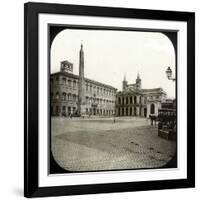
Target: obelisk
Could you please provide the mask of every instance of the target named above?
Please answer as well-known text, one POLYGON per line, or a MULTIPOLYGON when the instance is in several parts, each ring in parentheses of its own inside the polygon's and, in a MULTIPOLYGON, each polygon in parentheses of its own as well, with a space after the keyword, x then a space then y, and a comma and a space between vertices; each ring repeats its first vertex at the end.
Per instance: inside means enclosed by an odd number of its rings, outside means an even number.
POLYGON ((84 57, 83 46, 81 43, 81 47, 79 55, 79 81, 78 98, 78 115, 80 116, 84 114, 85 112, 85 89, 84 72, 84 57))

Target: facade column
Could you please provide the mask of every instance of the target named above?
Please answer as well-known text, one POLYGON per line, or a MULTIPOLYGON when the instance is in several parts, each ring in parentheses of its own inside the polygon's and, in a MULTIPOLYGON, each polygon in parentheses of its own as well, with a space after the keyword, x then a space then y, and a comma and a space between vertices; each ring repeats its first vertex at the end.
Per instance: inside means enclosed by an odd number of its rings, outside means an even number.
POLYGON ((139 116, 139 109, 140 109, 138 105, 136 108, 136 116, 139 116))
POLYGON ((141 97, 137 95, 137 101, 136 99, 137 104, 139 104, 140 98, 141 97))
POLYGON ((141 107, 141 116, 144 117, 144 107, 141 107))
POLYGON ((142 95, 141 100, 142 106, 144 103, 144 95, 143 97, 142 95))

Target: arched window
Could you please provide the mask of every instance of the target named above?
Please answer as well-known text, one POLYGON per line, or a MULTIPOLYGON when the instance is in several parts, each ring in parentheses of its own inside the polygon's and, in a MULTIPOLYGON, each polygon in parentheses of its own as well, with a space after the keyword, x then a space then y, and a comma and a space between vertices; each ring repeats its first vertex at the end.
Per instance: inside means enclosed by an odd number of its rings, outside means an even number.
POLYGON ((144 117, 148 116, 147 115, 147 108, 144 108, 144 117))
POLYGON ((126 116, 128 116, 128 108, 126 108, 126 116))
POLYGON ((137 100, 136 96, 134 96, 134 104, 136 104, 137 100))
POLYGON ((71 80, 68 80, 68 87, 69 87, 73 86, 71 84, 71 80))
POLYGON ((128 97, 126 97, 126 104, 128 104, 128 97))
POLYGON ((56 99, 59 99, 59 92, 56 92, 56 99))
POLYGON ((76 80, 74 80, 73 83, 73 88, 76 88, 76 80))
POLYGON ((122 108, 122 116, 124 116, 124 108, 122 108))
POLYGON ((130 116, 132 116, 132 107, 130 107, 130 116))
POLYGON ((119 96, 118 99, 119 104, 121 104, 121 98, 119 96))
POLYGON ((65 102, 66 98, 66 93, 64 91, 62 94, 62 98, 65 102))
POLYGON ((73 102, 76 102, 76 96, 77 95, 73 94, 73 102))
POLYGON ((134 107, 134 115, 135 117, 137 113, 136 112, 136 107, 134 107))
POLYGON ((66 78, 64 76, 63 78, 62 81, 63 79, 63 84, 66 85, 66 78))
POLYGON ((134 103, 132 101, 132 96, 130 96, 130 104, 134 103))
POLYGON ((72 98, 71 93, 69 93, 68 96, 68 100, 71 101, 72 100, 71 96, 72 98))
POLYGON ((153 114, 155 113, 155 105, 153 104, 151 104, 150 109, 150 113, 153 114))

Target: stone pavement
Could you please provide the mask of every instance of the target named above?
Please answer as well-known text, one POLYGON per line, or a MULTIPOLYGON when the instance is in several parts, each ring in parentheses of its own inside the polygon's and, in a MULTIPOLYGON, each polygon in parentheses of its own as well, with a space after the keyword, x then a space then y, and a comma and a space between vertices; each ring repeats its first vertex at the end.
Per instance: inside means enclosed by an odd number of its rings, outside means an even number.
POLYGON ((166 140, 157 136, 157 127, 152 127, 147 119, 132 117, 116 118, 116 123, 114 123, 112 118, 84 118, 86 119, 75 118, 71 119, 54 117, 52 119, 52 140, 51 147, 54 158, 59 165, 66 170, 77 171, 89 171, 108 170, 127 169, 150 168, 156 168, 161 167, 170 161, 175 154, 176 146, 176 142, 166 140))

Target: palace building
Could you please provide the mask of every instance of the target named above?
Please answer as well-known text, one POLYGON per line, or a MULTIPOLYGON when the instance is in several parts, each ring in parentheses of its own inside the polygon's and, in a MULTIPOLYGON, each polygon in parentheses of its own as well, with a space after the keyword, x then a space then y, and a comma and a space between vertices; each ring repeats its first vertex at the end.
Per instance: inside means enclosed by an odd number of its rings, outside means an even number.
POLYGON ((119 116, 134 116, 149 117, 150 113, 152 115, 158 115, 158 111, 161 107, 161 102, 166 98, 166 94, 163 90, 162 88, 144 89, 142 89, 142 81, 138 73, 135 84, 128 84, 128 83, 125 76, 124 79, 122 83, 122 91, 119 91, 116 96, 116 115, 119 116))
POLYGON ((84 55, 83 46, 81 43, 81 47, 79 55, 79 75, 73 74, 73 64, 66 60, 61 62, 60 71, 55 73, 51 74, 50 79, 50 93, 51 115, 56 116, 68 116, 72 115, 76 116, 91 115, 95 115, 110 116, 114 115, 115 111, 116 97, 117 89, 109 85, 102 83, 89 79, 84 76, 84 55))

